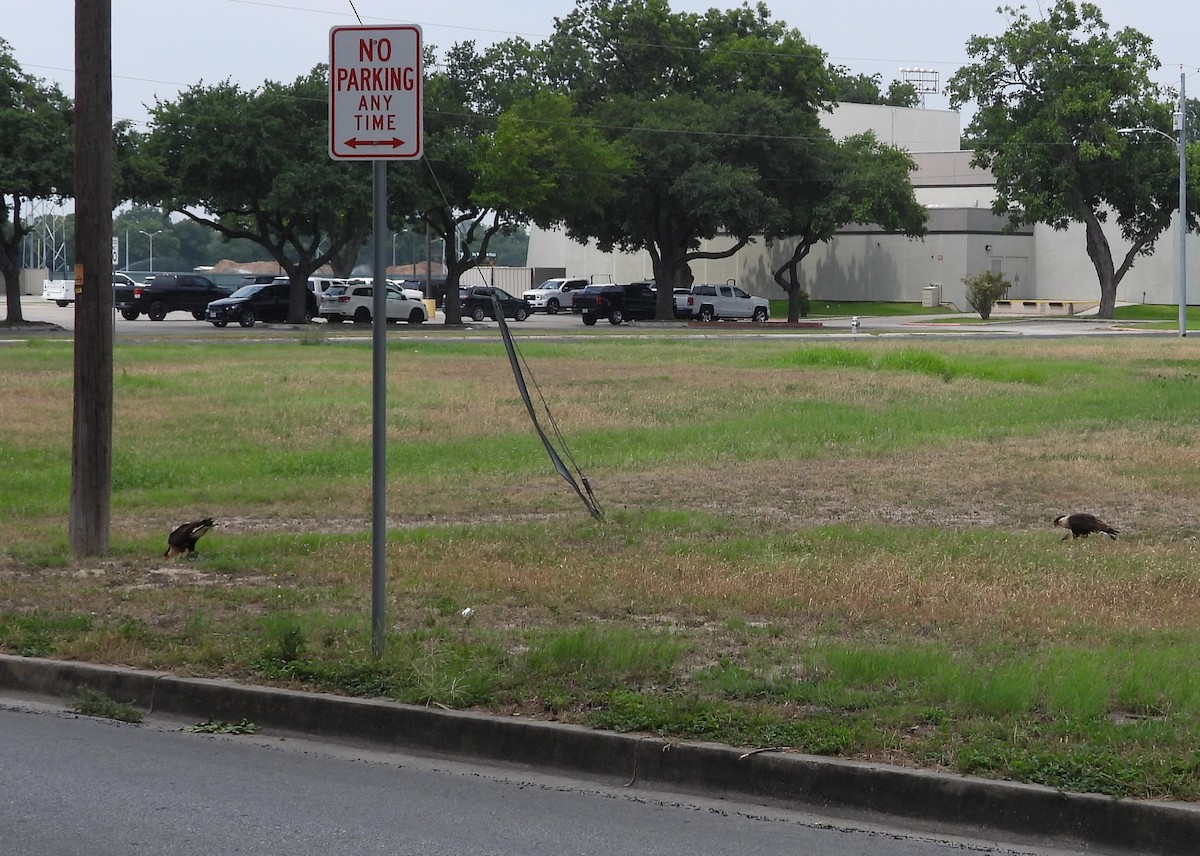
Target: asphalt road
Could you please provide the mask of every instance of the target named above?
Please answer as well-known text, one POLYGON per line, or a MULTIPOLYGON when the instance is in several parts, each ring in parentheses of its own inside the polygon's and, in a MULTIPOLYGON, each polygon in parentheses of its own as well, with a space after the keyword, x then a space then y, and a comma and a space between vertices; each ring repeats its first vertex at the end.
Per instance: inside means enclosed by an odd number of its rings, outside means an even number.
POLYGON ((466 764, 290 738, 199 734, 182 730, 184 723, 163 721, 132 725, 66 714, 61 707, 0 699, 0 853, 63 856, 236 854, 314 856, 389 854, 521 854, 589 854, 653 856, 753 853, 837 856, 949 856, 956 854, 1067 856, 1077 851, 1014 849, 980 840, 955 839, 747 805, 587 783, 520 770, 466 764))

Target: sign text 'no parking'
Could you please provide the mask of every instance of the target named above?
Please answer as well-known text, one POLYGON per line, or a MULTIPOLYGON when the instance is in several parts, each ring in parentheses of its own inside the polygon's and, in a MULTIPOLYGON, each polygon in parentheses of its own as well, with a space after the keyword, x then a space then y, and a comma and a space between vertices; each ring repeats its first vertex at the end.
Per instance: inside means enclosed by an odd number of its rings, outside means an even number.
POLYGON ((422 40, 420 27, 413 25, 379 27, 334 27, 330 32, 329 154, 334 159, 408 159, 420 157, 422 149, 422 40))

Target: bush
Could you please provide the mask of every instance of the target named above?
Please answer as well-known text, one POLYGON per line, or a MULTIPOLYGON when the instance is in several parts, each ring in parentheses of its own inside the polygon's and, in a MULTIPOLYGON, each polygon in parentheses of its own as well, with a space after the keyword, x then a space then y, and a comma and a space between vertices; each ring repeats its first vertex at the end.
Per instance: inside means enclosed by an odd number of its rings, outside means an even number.
POLYGON ((989 271, 963 278, 963 283, 967 286, 966 299, 969 305, 980 314, 982 319, 987 320, 990 316, 994 303, 1004 295, 1012 284, 999 273, 994 271, 989 271))

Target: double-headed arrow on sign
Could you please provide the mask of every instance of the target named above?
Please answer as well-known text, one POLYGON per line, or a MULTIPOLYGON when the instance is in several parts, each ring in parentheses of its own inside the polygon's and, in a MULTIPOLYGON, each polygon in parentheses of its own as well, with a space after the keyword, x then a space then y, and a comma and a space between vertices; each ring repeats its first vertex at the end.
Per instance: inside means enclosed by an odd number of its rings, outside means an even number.
POLYGON ((366 146, 378 146, 395 148, 399 148, 405 144, 403 140, 396 138, 377 140, 371 140, 355 138, 349 138, 342 144, 353 149, 366 146))

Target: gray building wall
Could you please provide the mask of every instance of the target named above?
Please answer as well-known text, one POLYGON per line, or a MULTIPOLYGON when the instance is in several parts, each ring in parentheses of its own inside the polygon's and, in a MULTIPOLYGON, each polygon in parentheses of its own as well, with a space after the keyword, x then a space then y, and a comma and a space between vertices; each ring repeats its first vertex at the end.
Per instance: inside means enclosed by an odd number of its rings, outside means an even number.
MULTIPOLYGON (((1008 231, 1007 219, 990 212, 995 196, 992 174, 970 166, 972 152, 960 149, 959 115, 955 112, 869 105, 840 105, 830 114, 823 114, 822 123, 838 138, 872 129, 880 139, 910 151, 918 165, 911 177, 916 197, 930 212, 924 239, 910 239, 870 226, 846 226, 829 243, 816 246, 800 266, 801 280, 813 298, 836 300, 921 301, 927 285, 940 284, 942 300, 968 311, 962 278, 989 270, 1002 271, 1011 282, 1010 299, 1099 300, 1099 284, 1087 254, 1083 226, 1057 231, 1041 224, 1008 231)), ((563 232, 531 228, 528 265, 565 267, 568 276, 602 276, 621 283, 652 278, 651 262, 647 253, 608 253, 568 240, 563 232)), ((696 283, 734 281, 754 294, 780 299, 786 295, 773 279, 773 270, 792 254, 787 241, 768 247, 760 238, 728 259, 695 261, 691 268, 696 283)), ((1139 257, 1118 290, 1118 301, 1169 304, 1177 301, 1177 232, 1174 226, 1164 234, 1152 256, 1139 257)), ((1200 303, 1200 237, 1189 236, 1188 281, 1197 283, 1191 303, 1200 303)), ((1128 247, 1111 221, 1107 231, 1117 265, 1128 247)), ((719 237, 703 243, 701 250, 718 251, 732 246, 731 239, 719 237)))

